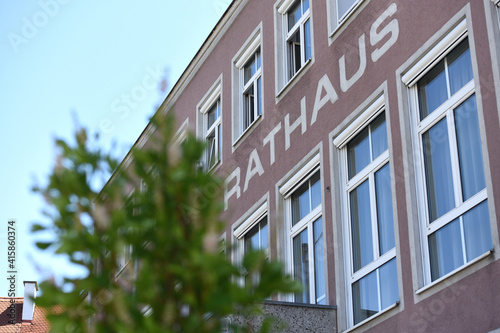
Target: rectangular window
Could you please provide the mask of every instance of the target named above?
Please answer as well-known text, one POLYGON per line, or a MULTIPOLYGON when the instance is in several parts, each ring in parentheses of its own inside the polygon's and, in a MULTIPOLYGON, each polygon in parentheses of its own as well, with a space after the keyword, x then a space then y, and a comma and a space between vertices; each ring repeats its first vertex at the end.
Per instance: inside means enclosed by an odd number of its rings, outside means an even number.
POLYGON ((414 144, 419 152, 419 177, 424 180, 419 192, 421 229, 424 241, 423 248, 427 283, 437 280, 490 250, 493 246, 492 242, 478 114, 468 38, 464 37, 461 41, 455 43, 453 49, 421 76, 411 88, 417 101, 414 116, 414 144))
POLYGON ((349 254, 346 265, 348 269, 347 283, 350 326, 356 325, 399 301, 398 282, 397 272, 390 167, 385 113, 381 112, 365 127, 357 132, 347 143, 343 148, 346 170, 344 177, 345 201, 347 225, 345 229, 350 233, 344 236, 348 244, 349 254))
POLYGON ((197 106, 197 137, 201 140, 206 141, 207 145, 203 158, 202 165, 204 170, 208 171, 214 168, 220 164, 222 157, 222 81, 222 74, 216 81, 197 106))
POLYGON ((241 74, 243 83, 242 90, 243 100, 242 111, 241 134, 262 114, 262 90, 261 67, 261 56, 260 49, 259 47, 246 63, 241 70, 241 74))
MULTIPOLYGON (((239 221, 235 222, 236 227, 233 232, 236 240, 237 251, 233 259, 235 262, 242 263, 245 255, 252 251, 263 251, 269 259, 269 231, 267 213, 267 202, 264 202, 240 219, 239 221)), ((260 276, 256 275, 250 276, 249 274, 245 274, 245 278, 241 282, 248 286, 256 285, 258 283, 260 276)))
POLYGON ((311 57, 311 43, 310 20, 310 15, 309 0, 297 0, 288 10, 285 15, 286 29, 285 37, 287 64, 287 81, 291 79, 305 64, 311 57))
POLYGON ((263 80, 263 52, 261 44, 261 35, 262 23, 250 34, 248 39, 232 59, 232 140, 234 149, 240 143, 244 135, 248 135, 251 131, 262 118, 264 112, 263 107, 263 97, 264 93, 263 80))
POLYGON ((290 238, 292 250, 292 271, 294 278, 302 283, 303 287, 302 291, 294 295, 294 301, 300 303, 326 304, 325 262, 323 244, 323 228, 320 174, 318 169, 302 183, 293 189, 287 198, 287 205, 289 208, 289 222, 290 238))
POLYGON ((213 104, 204 116, 205 120, 205 138, 208 144, 206 152, 205 163, 207 167, 207 170, 209 170, 217 164, 220 160, 221 142, 220 143, 221 129, 221 116, 220 97, 213 104))

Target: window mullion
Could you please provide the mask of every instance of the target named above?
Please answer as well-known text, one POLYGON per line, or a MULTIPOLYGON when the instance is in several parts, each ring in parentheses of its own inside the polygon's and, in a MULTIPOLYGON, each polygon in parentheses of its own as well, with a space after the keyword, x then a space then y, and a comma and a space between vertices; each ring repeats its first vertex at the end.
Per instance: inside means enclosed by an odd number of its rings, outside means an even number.
POLYGON ((258 103, 259 99, 257 87, 257 82, 258 78, 255 78, 252 83, 253 85, 254 94, 254 99, 253 101, 254 107, 253 111, 254 121, 257 119, 258 113, 258 103))
POLYGON ((368 138, 369 146, 370 158, 370 162, 373 162, 373 158, 372 143, 372 130, 370 124, 368 127, 368 138))
POLYGON ((300 34, 299 32, 300 40, 300 51, 301 55, 300 59, 301 65, 300 67, 302 68, 304 66, 305 62, 305 33, 304 24, 302 21, 300 24, 300 34))
POLYGON ((309 277, 309 291, 310 291, 309 295, 310 299, 309 303, 316 304, 316 297, 315 288, 316 290, 315 281, 315 274, 314 267, 315 263, 314 258, 315 253, 314 252, 314 242, 312 222, 311 219, 308 223, 307 232, 308 230, 308 245, 309 249, 308 254, 309 263, 308 261, 309 269, 308 273, 309 277))
POLYGON ((377 283, 377 287, 378 305, 378 311, 381 311, 382 307, 381 292, 381 287, 380 289, 381 284, 380 277, 380 266, 376 271, 377 283))
POLYGON ((455 207, 459 207, 463 202, 462 190, 460 173, 460 169, 457 144, 456 131, 454 122, 453 109, 449 109, 446 113, 448 130, 448 138, 449 142, 451 163, 453 184, 454 189, 455 207))
POLYGON ((380 255, 380 250, 378 232, 377 210, 376 203, 376 197, 375 184, 374 173, 371 173, 369 177, 369 184, 370 206, 371 221, 372 231, 373 255, 374 260, 378 259, 380 255))

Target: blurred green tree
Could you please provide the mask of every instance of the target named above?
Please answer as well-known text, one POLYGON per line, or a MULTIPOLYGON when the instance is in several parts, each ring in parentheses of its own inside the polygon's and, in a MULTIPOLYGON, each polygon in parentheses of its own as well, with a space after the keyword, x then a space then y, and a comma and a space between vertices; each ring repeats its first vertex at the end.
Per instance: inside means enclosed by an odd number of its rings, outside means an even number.
MULTIPOLYGON (((59 156, 46 186, 33 189, 44 197, 48 204, 44 214, 51 220, 49 224, 34 224, 32 232, 49 231, 56 235, 52 241, 37 243, 37 247, 68 255, 71 262, 87 270, 88 275, 83 278, 65 277, 62 285, 49 280, 41 283, 42 296, 37 299, 37 305, 53 310, 48 317, 55 332, 221 332, 225 319, 234 314, 245 316, 259 313, 259 302, 279 292, 287 293, 298 290, 297 284, 285 274, 281 264, 267 260, 263 252, 253 252, 246 255, 241 264, 235 265, 229 259, 231 249, 220 243, 219 238, 226 226, 219 218, 223 208, 221 197, 223 182, 211 173, 200 171, 196 166, 201 159, 206 145, 190 136, 180 144, 171 138, 175 132, 173 116, 151 119, 154 131, 144 148, 130 150, 131 165, 121 165, 108 153, 90 146, 86 130, 78 128, 73 145, 61 140, 56 140, 59 156), (252 280, 253 285, 245 287, 243 282, 248 273, 259 278, 252 280), (103 187, 95 185, 112 175, 103 187), (125 190, 132 185, 136 189, 132 192, 125 190)), ((250 332, 250 326, 229 324, 233 332, 250 332)), ((266 319, 260 329, 264 331, 269 330, 269 323, 266 319)))

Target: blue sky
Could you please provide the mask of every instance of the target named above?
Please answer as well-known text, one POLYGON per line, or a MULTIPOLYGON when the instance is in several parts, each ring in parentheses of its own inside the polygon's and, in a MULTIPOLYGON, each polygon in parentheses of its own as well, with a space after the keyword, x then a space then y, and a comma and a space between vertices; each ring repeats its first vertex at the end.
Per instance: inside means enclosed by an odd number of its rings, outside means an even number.
MULTIPOLYGON (((147 0, 142 2, 129 0, 110 0, 101 2, 69 0, 26 0, 20 1, 0 0, 0 133, 2 140, 0 147, 0 278, 7 270, 7 223, 11 218, 16 220, 19 271, 17 293, 22 296, 22 280, 42 280, 52 275, 76 274, 63 259, 35 250, 33 237, 29 233, 29 226, 36 221, 44 221, 41 212, 44 203, 30 189, 36 179, 43 184, 55 160, 54 137, 69 139, 75 128, 75 114, 79 122, 94 132, 99 132, 104 146, 109 147, 112 141, 118 143, 117 156, 122 158, 144 129, 155 108, 164 98, 157 87, 159 82, 166 74, 171 87, 180 76, 229 4, 231 0, 147 0)), ((5 277, 0 279, 0 296, 7 296, 8 290, 5 277)))

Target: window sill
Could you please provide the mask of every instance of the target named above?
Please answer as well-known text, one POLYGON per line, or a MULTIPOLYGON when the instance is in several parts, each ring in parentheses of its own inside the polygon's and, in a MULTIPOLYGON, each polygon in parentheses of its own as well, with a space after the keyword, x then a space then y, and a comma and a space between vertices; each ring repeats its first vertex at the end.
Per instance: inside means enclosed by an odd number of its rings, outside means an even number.
POLYGON ((462 271, 478 262, 492 255, 494 251, 494 249, 492 249, 487 252, 474 259, 467 263, 459 267, 445 275, 425 286, 415 291, 416 296, 417 295, 421 294, 447 279, 462 271))
POLYGON ((276 97, 277 97, 278 100, 282 98, 285 94, 285 92, 289 89, 297 82, 299 77, 309 68, 313 61, 310 57, 304 64, 294 75, 294 76, 289 79, 284 86, 278 93, 276 97))
POLYGON ((347 333, 352 332, 356 330, 367 323, 381 316, 395 308, 400 304, 400 301, 398 301, 383 310, 372 316, 366 319, 352 327, 344 331, 343 332, 343 333, 347 333))
POLYGON ((243 132, 232 144, 233 148, 233 153, 236 149, 244 140, 253 130, 262 120, 263 116, 261 115, 259 115, 243 132))

